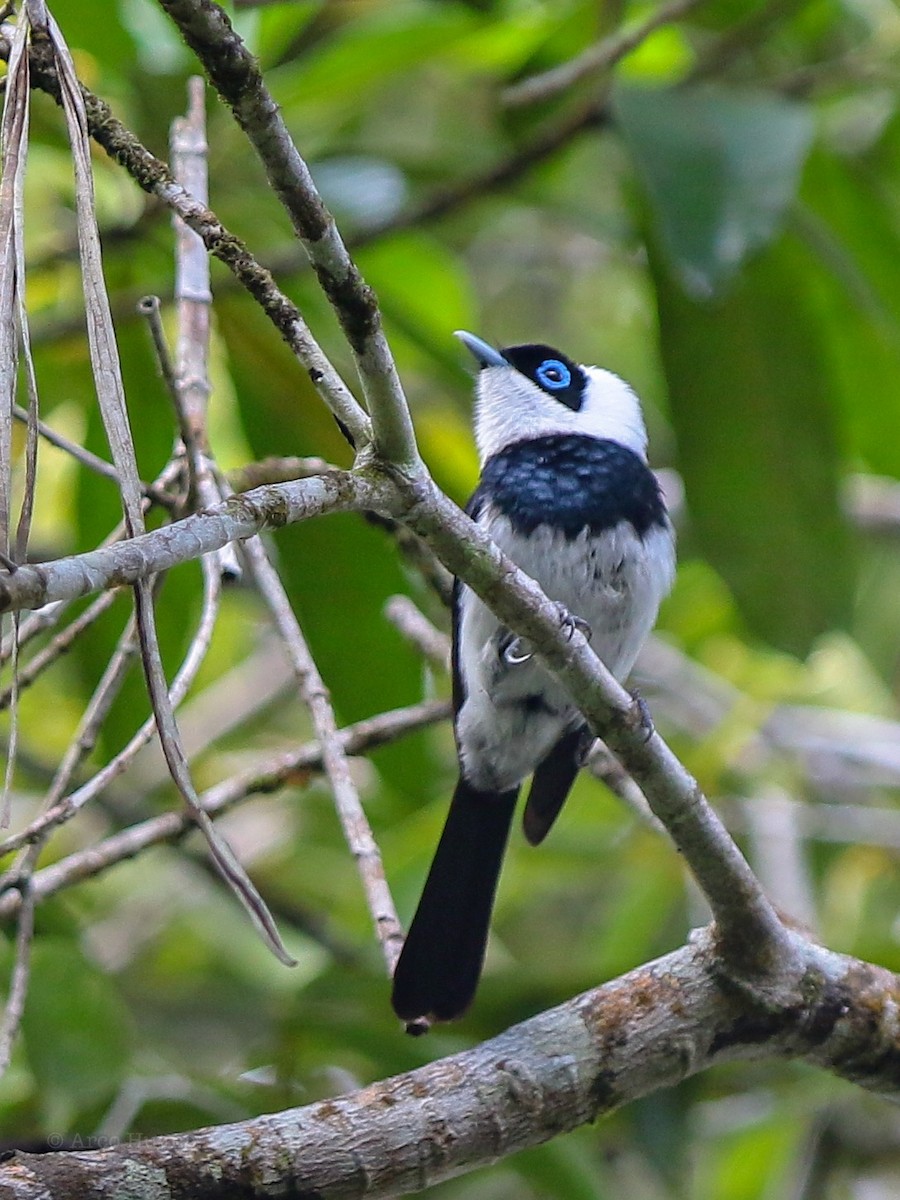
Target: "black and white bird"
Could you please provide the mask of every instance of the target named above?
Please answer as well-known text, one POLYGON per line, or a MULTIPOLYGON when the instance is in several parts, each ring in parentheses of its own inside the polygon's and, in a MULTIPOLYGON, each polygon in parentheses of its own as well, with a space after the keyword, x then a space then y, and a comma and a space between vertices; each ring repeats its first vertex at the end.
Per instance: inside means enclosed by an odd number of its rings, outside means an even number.
MULTIPOLYGON (((622 379, 605 369, 575 364, 564 354, 545 345, 520 345, 498 350, 467 331, 456 334, 478 362, 475 429, 482 474, 467 511, 509 557, 561 605, 561 611, 587 631, 594 650, 617 680, 625 680, 672 584, 675 567, 674 536, 658 484, 646 461, 647 437, 638 397, 622 379)), ((524 813, 524 834, 533 845, 543 841, 563 804, 593 739, 585 721, 562 687, 468 587, 456 581, 453 605, 453 695, 459 778, 442 835, 394 976, 392 1006, 412 1033, 423 1032, 431 1021, 455 1019, 471 1004, 481 974, 494 896, 520 786, 530 774, 533 778, 524 813)))

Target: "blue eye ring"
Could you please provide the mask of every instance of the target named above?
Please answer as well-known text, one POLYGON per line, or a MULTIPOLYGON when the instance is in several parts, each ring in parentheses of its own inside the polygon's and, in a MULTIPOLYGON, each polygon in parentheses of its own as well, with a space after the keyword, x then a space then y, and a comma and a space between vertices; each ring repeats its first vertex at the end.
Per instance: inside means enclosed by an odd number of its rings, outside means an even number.
POLYGON ((569 386, 571 379, 571 373, 568 367, 561 361, 557 359, 547 359, 542 362, 535 372, 538 382, 544 387, 550 390, 562 390, 569 386))

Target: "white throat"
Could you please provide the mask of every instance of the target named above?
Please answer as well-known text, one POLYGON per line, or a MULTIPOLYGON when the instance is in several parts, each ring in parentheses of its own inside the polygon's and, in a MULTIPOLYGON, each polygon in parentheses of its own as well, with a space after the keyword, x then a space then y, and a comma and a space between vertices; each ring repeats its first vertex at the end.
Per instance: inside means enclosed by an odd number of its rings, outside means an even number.
POLYGON ((638 398, 626 382, 613 373, 595 366, 582 367, 589 380, 582 409, 576 413, 511 366, 489 366, 481 369, 477 377, 475 421, 475 434, 482 467, 487 459, 512 443, 558 433, 578 433, 619 442, 646 460, 647 436, 638 398))

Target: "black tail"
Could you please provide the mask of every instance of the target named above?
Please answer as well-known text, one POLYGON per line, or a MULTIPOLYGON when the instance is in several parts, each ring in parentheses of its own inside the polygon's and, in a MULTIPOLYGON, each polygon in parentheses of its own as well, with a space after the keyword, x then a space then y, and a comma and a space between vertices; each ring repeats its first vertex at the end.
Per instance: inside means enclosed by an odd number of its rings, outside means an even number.
POLYGON ((535 770, 523 817, 523 827, 527 840, 533 845, 537 845, 546 837, 567 797, 583 760, 584 754, 594 738, 585 725, 565 733, 535 770))
POLYGON ((479 792, 460 778, 423 892, 394 974, 392 1003, 396 1014, 404 1021, 413 1022, 420 1018, 448 1021, 462 1014, 473 1000, 482 968, 495 892, 519 789, 503 793, 479 792))

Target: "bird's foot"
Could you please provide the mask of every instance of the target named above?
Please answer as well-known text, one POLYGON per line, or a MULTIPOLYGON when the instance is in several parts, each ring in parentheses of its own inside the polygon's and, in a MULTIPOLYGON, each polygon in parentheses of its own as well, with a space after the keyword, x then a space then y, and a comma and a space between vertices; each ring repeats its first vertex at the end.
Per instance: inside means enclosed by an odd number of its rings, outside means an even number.
POLYGON ((592 751, 598 740, 591 729, 585 725, 582 729, 579 741, 576 750, 576 759, 579 769, 584 767, 591 756, 592 751))
POLYGON ((507 631, 501 639, 498 645, 498 653, 501 660, 506 666, 517 666, 527 662, 533 657, 533 650, 528 640, 511 632, 507 631))
POLYGON ((557 603, 557 611, 561 627, 566 633, 570 640, 576 630, 582 634, 589 643, 592 636, 592 629, 588 622, 579 616, 570 612, 563 604, 557 603))
POLYGON ((648 742, 654 733, 654 725, 648 704, 635 688, 630 692, 633 702, 630 716, 632 727, 636 729, 641 729, 644 733, 644 743, 648 742))

